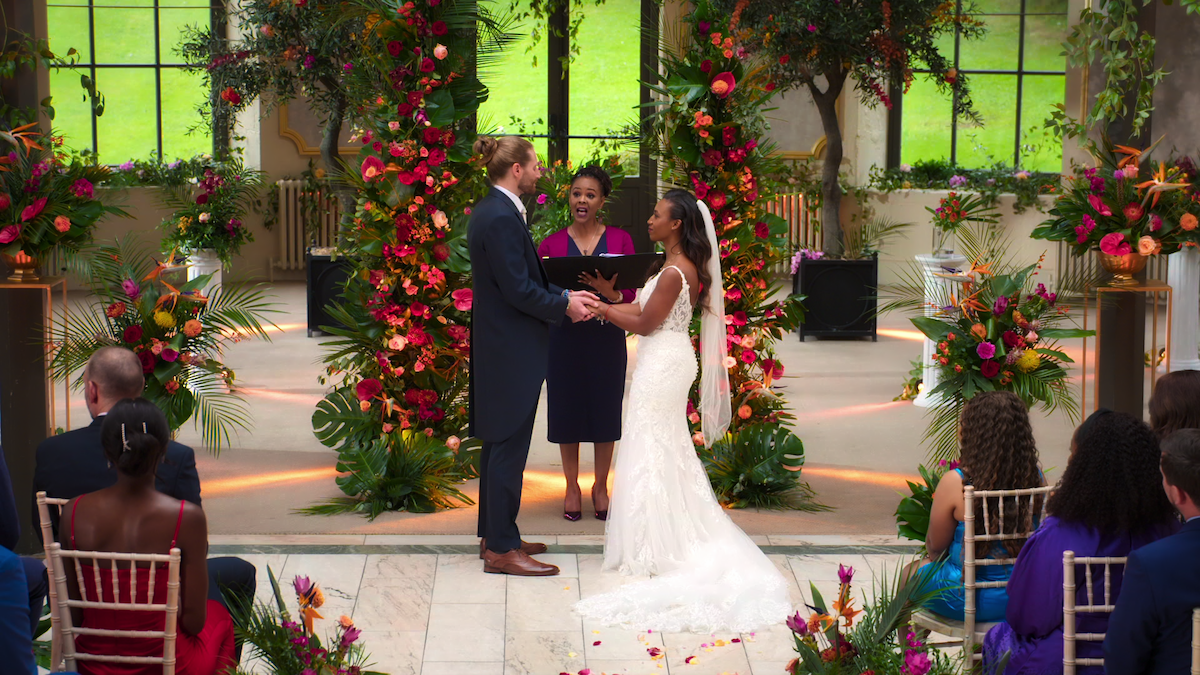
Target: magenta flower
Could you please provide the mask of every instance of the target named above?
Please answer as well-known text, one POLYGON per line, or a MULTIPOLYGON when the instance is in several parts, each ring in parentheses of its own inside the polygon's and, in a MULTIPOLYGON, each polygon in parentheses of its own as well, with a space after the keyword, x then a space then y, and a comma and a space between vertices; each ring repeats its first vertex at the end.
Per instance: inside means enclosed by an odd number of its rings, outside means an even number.
POLYGON ((167 362, 175 362, 178 358, 179 355, 178 352, 170 348, 164 348, 160 355, 162 359, 167 362))
POLYGON ((808 632, 807 622, 803 619, 798 611, 792 616, 787 618, 785 622, 788 628, 796 634, 803 636, 807 634, 808 632))
POLYGON ((854 571, 854 567, 846 568, 840 564, 839 565, 838 574, 839 582, 844 585, 850 584, 852 580, 854 571))
POLYGON ((1008 300, 1007 296, 1000 296, 995 299, 992 311, 993 314, 998 315, 1003 314, 1006 310, 1008 306, 1008 300))
POLYGON ((547 194, 543 193, 538 196, 536 201, 538 205, 543 205, 547 202, 548 198, 547 194))
POLYGON ((985 341, 980 343, 977 347, 977 354, 980 358, 985 360, 993 358, 996 352, 996 347, 993 343, 985 341))
POLYGON ((902 671, 908 675, 926 675, 932 666, 931 662, 928 655, 912 650, 908 650, 905 655, 905 664, 902 671))
POLYGON ((1101 216, 1111 216, 1112 212, 1099 196, 1093 194, 1088 196, 1088 200, 1093 209, 1101 216))
POLYGON ((344 632, 341 639, 341 646, 344 650, 352 644, 360 637, 362 631, 354 626, 349 626, 344 632))
POLYGON ((121 284, 123 292, 132 300, 136 300, 140 295, 141 290, 139 284, 131 279, 125 279, 121 284))
POLYGON ((311 590, 313 585, 310 579, 306 576, 298 576, 293 579, 293 585, 297 595, 302 596, 307 595, 311 590))
POLYGON ((813 24, 808 24, 807 29, 810 33, 814 33, 817 31, 817 27, 813 24))
POLYGON ((1100 241, 1100 248, 1103 253, 1110 255, 1126 255, 1132 252, 1132 247, 1130 243, 1124 240, 1124 234, 1119 232, 1113 232, 1104 236, 1100 241))

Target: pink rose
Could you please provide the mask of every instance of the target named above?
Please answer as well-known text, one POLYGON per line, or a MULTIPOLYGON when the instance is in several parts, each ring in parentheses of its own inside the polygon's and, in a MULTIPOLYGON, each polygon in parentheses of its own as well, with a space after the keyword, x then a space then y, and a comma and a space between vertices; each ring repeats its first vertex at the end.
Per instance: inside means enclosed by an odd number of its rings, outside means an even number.
POLYGON ((443 44, 438 44, 434 50, 434 56, 439 60, 444 60, 448 55, 448 50, 443 44))
POLYGON ((993 343, 985 341, 980 343, 976 349, 978 356, 982 359, 990 359, 994 357, 996 352, 996 347, 993 343))
POLYGON ((53 222, 56 230, 61 233, 65 233, 69 231, 71 227, 71 221, 64 215, 58 215, 53 222))
POLYGON ((1154 255, 1161 251, 1161 245, 1152 237, 1148 235, 1144 235, 1138 241, 1138 251, 1141 255, 1146 256, 1154 255))

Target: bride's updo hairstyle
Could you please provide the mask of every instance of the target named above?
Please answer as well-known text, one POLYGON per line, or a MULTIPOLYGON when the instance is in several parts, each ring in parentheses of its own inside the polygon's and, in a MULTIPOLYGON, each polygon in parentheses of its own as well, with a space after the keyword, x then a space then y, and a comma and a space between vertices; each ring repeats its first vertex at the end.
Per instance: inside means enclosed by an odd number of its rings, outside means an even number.
POLYGON ((707 265, 710 256, 714 254, 705 231, 705 224, 695 196, 686 190, 672 189, 663 194, 663 199, 670 203, 670 218, 682 221, 680 246, 683 253, 696 267, 701 288, 697 304, 703 306, 712 282, 711 276, 708 272, 707 265))
POLYGON ((473 151, 482 157, 489 179, 494 181, 506 175, 513 164, 524 164, 528 162, 533 151, 533 144, 523 137, 515 136, 505 136, 499 137, 479 136, 473 146, 473 151))
POLYGON ((106 458, 119 472, 131 477, 140 477, 154 472, 164 453, 170 438, 170 431, 164 415, 158 407, 144 398, 128 399, 117 402, 105 417, 101 430, 101 442, 106 458))

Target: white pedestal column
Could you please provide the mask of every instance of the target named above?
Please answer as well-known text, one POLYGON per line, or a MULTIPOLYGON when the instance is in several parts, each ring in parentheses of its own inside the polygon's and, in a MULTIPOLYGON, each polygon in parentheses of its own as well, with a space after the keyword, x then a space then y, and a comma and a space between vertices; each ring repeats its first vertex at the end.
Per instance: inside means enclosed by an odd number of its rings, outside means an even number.
MULTIPOLYGON (((924 316, 933 316, 936 312, 934 305, 944 302, 957 282, 937 276, 954 270, 965 271, 968 260, 961 255, 951 253, 938 255, 917 255, 916 259, 923 269, 925 296, 924 316)), ((914 405, 921 407, 930 407, 936 403, 936 398, 929 394, 939 385, 939 369, 934 365, 932 360, 936 350, 936 344, 927 338, 923 342, 922 360, 923 370, 921 391, 913 401, 914 405)))
POLYGON ((1173 298, 1172 325, 1170 337, 1171 351, 1170 358, 1170 371, 1185 370, 1200 370, 1200 359, 1197 354, 1200 341, 1200 250, 1194 247, 1185 247, 1180 251, 1170 256, 1167 283, 1171 286, 1173 298))
POLYGON ((210 281, 201 289, 201 293, 206 296, 210 295, 214 288, 222 283, 222 264, 214 251, 205 249, 192 253, 188 258, 187 280, 191 281, 206 274, 212 274, 210 281))

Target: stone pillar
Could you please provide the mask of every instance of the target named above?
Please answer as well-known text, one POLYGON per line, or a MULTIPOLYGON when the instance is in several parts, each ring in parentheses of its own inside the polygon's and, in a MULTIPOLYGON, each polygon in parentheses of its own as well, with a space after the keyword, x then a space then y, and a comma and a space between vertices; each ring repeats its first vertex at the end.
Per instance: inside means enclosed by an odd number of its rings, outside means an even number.
POLYGON ((222 263, 213 250, 203 249, 194 252, 188 257, 187 280, 191 281, 203 275, 211 274, 212 276, 207 284, 200 290, 203 295, 209 296, 216 287, 222 284, 222 263))
POLYGON ((1171 370, 1200 370, 1200 355, 1197 350, 1200 343, 1200 250, 1194 247, 1185 247, 1180 251, 1171 255, 1169 261, 1167 282, 1172 288, 1172 304, 1170 342, 1170 356, 1171 370))
MULTIPOLYGON (((967 264, 967 259, 960 255, 952 253, 947 255, 917 255, 916 258, 923 271, 925 294, 924 316, 933 316, 936 312, 935 307, 945 302, 958 282, 937 275, 955 270, 964 270, 967 264)), ((936 344, 927 338, 923 342, 922 359, 923 373, 920 393, 913 401, 914 405, 921 407, 930 407, 936 404, 937 399, 929 394, 939 385, 939 368, 934 365, 932 360, 936 350, 936 344)))

